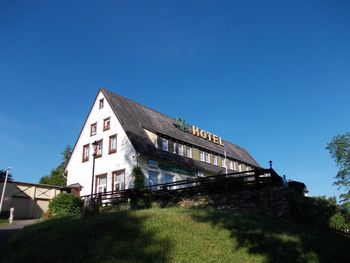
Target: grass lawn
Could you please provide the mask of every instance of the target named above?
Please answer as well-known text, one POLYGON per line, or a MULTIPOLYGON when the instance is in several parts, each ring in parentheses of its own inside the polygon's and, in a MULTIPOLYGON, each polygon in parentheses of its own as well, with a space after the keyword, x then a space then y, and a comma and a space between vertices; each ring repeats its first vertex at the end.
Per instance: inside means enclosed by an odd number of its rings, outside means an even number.
POLYGON ((0 225, 5 225, 9 223, 9 220, 7 219, 0 219, 0 225))
POLYGON ((298 225, 275 218, 239 213, 222 212, 203 209, 193 209, 171 208, 163 209, 155 208, 147 210, 112 212, 89 218, 70 217, 51 220, 27 227, 13 237, 10 243, 0 252, 0 262, 7 262, 284 262, 348 262, 348 250, 350 246, 350 240, 330 233, 324 233, 311 230, 298 225))

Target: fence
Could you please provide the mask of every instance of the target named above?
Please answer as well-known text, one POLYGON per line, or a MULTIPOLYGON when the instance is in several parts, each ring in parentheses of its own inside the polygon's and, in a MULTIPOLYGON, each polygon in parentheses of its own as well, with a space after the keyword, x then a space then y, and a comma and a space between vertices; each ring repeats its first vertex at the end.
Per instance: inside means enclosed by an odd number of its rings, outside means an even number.
POLYGON ((271 186, 280 186, 284 184, 283 179, 272 169, 259 169, 255 170, 210 176, 206 177, 196 177, 190 180, 185 180, 161 184, 150 185, 146 186, 142 189, 131 188, 124 190, 104 192, 91 195, 84 196, 81 198, 90 198, 97 199, 103 203, 116 202, 128 199, 139 197, 146 194, 150 199, 157 199, 174 197, 179 196, 188 196, 208 194, 227 192, 247 189, 271 186))

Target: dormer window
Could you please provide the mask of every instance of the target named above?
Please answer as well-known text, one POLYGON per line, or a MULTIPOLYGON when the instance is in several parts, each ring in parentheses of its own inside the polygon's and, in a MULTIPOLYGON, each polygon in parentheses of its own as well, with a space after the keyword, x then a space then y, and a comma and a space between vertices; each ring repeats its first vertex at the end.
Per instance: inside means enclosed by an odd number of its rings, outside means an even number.
POLYGON ((105 119, 104 118, 103 127, 104 132, 105 131, 110 129, 110 117, 109 117, 105 119))
POLYGON ((91 124, 90 132, 90 136, 96 135, 97 133, 97 123, 92 123, 94 124, 91 124))
POLYGON ((104 99, 103 98, 99 100, 99 109, 102 109, 104 106, 104 99))

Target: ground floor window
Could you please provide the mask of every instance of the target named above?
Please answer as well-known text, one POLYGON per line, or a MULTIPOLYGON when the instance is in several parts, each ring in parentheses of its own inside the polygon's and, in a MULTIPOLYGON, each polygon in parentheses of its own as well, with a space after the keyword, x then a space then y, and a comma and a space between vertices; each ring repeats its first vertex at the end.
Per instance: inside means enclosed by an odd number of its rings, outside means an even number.
POLYGON ((107 176, 106 174, 104 175, 98 175, 96 179, 97 179, 96 183, 97 185, 97 189, 96 187, 97 193, 105 193, 107 190, 107 176))
POLYGON ((149 184, 150 186, 159 184, 158 177, 158 172, 153 171, 149 171, 149 184))
POLYGON ((170 174, 165 174, 164 178, 164 182, 167 183, 172 183, 174 180, 174 176, 170 174))
POLYGON ((125 170, 120 170, 122 171, 117 171, 112 173, 113 183, 112 187, 113 191, 117 191, 124 190, 125 188, 125 170))

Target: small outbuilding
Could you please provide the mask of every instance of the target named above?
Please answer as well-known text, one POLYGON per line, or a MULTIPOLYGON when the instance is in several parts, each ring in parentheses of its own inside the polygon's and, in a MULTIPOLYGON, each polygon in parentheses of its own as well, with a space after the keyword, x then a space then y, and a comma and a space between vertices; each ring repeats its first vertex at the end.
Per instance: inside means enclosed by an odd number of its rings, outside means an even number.
MULTIPOLYGON (((61 192, 61 186, 56 186, 21 182, 13 181, 7 181, 6 188, 3 203, 1 211, 1 215, 5 217, 9 212, 11 207, 14 207, 14 219, 36 218, 40 218, 48 211, 49 201, 61 192)), ((3 189, 4 184, 3 180, 0 184, 0 194, 1 196, 3 189)))

